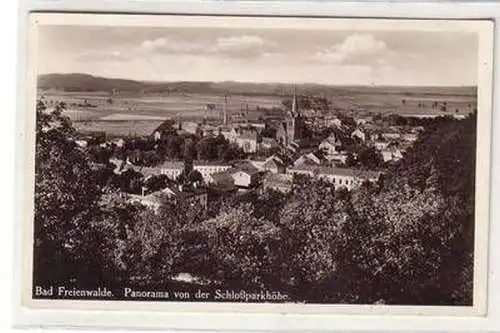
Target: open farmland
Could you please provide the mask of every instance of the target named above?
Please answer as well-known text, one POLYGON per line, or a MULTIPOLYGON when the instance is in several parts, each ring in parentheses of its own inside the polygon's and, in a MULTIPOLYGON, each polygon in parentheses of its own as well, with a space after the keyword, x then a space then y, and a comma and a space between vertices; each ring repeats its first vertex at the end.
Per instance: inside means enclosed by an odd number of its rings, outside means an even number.
MULTIPOLYGON (((103 131, 111 135, 149 135, 163 120, 170 119, 186 121, 201 121, 205 119, 213 123, 221 120, 225 102, 224 93, 214 92, 180 92, 158 93, 130 92, 113 95, 109 92, 87 91, 67 91, 50 89, 38 92, 51 104, 57 101, 64 101, 69 109, 65 112, 72 120, 76 128, 82 131, 103 131)), ((404 116, 430 117, 440 115, 466 116, 476 108, 477 100, 476 89, 463 87, 451 88, 391 87, 312 87, 297 85, 298 96, 315 96, 328 99, 330 113, 343 113, 354 116, 398 114, 404 116)), ((268 94, 264 92, 266 84, 258 85, 260 94, 239 93, 227 94, 227 109, 230 121, 252 120, 281 117, 283 100, 292 98, 284 94, 289 88, 276 89, 275 85, 270 86, 268 94)), ((314 113, 304 111, 308 115, 314 115, 314 113)))

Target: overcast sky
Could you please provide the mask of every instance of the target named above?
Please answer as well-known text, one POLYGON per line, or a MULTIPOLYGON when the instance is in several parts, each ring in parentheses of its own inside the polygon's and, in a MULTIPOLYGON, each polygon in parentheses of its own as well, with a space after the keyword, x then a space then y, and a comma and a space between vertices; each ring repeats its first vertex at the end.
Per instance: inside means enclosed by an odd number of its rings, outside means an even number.
POLYGON ((52 73, 85 73, 99 76, 154 81, 232 81, 255 82, 316 83, 339 85, 436 85, 449 86, 476 85, 478 43, 476 34, 451 32, 371 31, 308 31, 214 28, 210 29, 186 28, 91 27, 77 26, 45 26, 40 29, 39 74, 52 73))

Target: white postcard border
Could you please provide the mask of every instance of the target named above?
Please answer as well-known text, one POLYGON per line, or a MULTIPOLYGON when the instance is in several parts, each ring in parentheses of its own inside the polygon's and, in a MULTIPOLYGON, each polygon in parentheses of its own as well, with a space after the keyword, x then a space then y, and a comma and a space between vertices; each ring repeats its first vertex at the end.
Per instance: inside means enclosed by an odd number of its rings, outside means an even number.
MULTIPOLYGON (((343 313, 357 313, 362 315, 357 316, 356 320, 364 318, 366 314, 387 315, 398 315, 397 321, 404 320, 407 315, 416 315, 431 314, 437 316, 452 315, 484 314, 486 307, 487 242, 488 234, 488 224, 481 224, 476 226, 476 233, 475 270, 481 274, 475 278, 475 302, 477 306, 471 311, 471 307, 411 307, 389 306, 377 306, 311 305, 311 311, 307 310, 308 306, 292 304, 288 305, 284 309, 282 304, 245 304, 245 311, 258 312, 260 316, 272 316, 271 312, 282 317, 285 312, 288 319, 292 313, 296 319, 305 313, 312 313, 326 315, 335 312, 335 318, 340 320, 343 313), (482 294, 482 297, 477 298, 477 293, 482 294), (478 278, 483 282, 477 282, 478 278)), ((176 311, 175 316, 179 318, 189 317, 196 313, 200 314, 215 311, 233 312, 238 304, 219 304, 209 303, 207 310, 207 305, 199 303, 173 302, 158 303, 146 302, 133 302, 129 303, 109 301, 104 302, 86 301, 54 301, 32 301, 31 305, 37 307, 42 304, 49 304, 48 308, 42 305, 43 310, 31 310, 24 308, 20 312, 31 312, 32 319, 39 317, 35 313, 50 317, 48 321, 56 324, 61 324, 67 319, 59 313, 77 313, 82 315, 81 324, 93 322, 99 315, 94 311, 81 311, 91 309, 96 310, 96 304, 103 305, 100 309, 111 315, 119 308, 126 311, 141 310, 134 313, 135 318, 143 317, 151 317, 151 327, 156 327, 157 321, 152 318, 160 315, 159 321, 165 317, 166 313, 142 312, 143 311, 176 311), (50 309, 60 308, 57 315, 50 309), (186 307, 186 309, 180 309, 179 306, 186 307), (188 310, 189 313, 180 313, 188 310)), ((482 42, 480 40, 481 54, 478 91, 479 96, 478 107, 480 113, 491 110, 491 86, 492 79, 491 74, 492 58, 491 51, 493 36, 490 29, 490 33, 484 32, 480 34, 482 42)), ((481 189, 488 189, 490 183, 489 172, 490 158, 489 154, 490 150, 491 116, 488 111, 487 116, 483 115, 478 118, 478 145, 477 166, 483 166, 485 172, 478 172, 477 186, 481 189)), ((31 286, 31 274, 24 274, 31 271, 31 247, 30 238, 23 237, 22 247, 25 252, 21 255, 24 273, 20 276, 24 279, 22 284, 31 286)), ((476 191, 477 213, 482 218, 488 217, 489 208, 488 191, 476 191)), ((21 132, 24 148, 34 141, 33 133, 34 125, 33 119, 24 119, 29 121, 24 121, 25 126, 21 132)), ((26 148, 21 170, 32 170, 33 164, 33 152, 26 148)), ((29 197, 24 203, 22 211, 29 215, 23 217, 24 221, 30 221, 32 217, 32 203, 29 197)), ((442 21, 436 26, 468 29, 473 25, 467 24, 460 26, 461 22, 453 21, 453 23, 442 21)), ((225 324, 220 323, 221 328, 226 327, 237 327, 231 320, 227 320, 228 313, 211 313, 210 316, 224 318, 225 324)), ((33 71, 28 71, 27 86, 34 87, 36 82, 36 76, 33 71)), ((24 179, 24 189, 28 194, 32 189, 33 176, 24 179)), ((149 24, 157 25, 161 18, 160 16, 147 17, 143 16, 149 24)), ((34 101, 32 97, 23 110, 33 110, 34 101)), ((120 320, 120 326, 133 326, 129 319, 120 320)), ((191 24, 200 24, 198 17, 188 17, 191 24)), ((106 18, 107 24, 112 24, 117 17, 113 15, 106 18)), ((138 22, 139 16, 127 16, 126 21, 130 18, 131 22, 138 22)), ((270 27, 276 26, 278 20, 264 23, 270 27)), ((355 24, 357 29, 369 29, 359 22, 355 24)), ((238 22, 254 20, 256 18, 238 18, 238 22)), ((51 14, 51 24, 58 23, 58 18, 54 20, 55 14, 51 14)), ((241 316, 245 317, 258 315, 254 314, 239 315, 231 314, 234 318, 241 316)), ((182 16, 175 16, 170 22, 182 20, 182 16)), ((78 24, 79 20, 73 17, 70 24, 78 24)), ((31 288, 23 297, 31 298, 31 288)), ((224 24, 232 18, 226 18, 220 21, 224 24)), ((304 24, 305 30, 315 24, 304 24)), ((297 22, 302 20, 294 18, 295 19, 282 19, 297 22)), ((318 19, 313 21, 324 23, 326 19, 318 19)), ((291 323, 304 320, 295 319, 287 321, 291 323)), ((443 318, 433 318, 438 324, 443 318)), ((36 64, 30 63, 29 68, 36 68, 36 64)), ((345 21, 341 25, 341 29, 346 29, 345 21)), ((430 30, 439 28, 430 24, 430 30)), ((168 326, 181 328, 181 324, 168 326)), ((258 325, 255 325, 257 329, 266 329, 258 325)), ((35 49, 31 49, 30 54, 34 54, 35 49)), ((31 230, 25 230, 29 236, 31 230)), ((345 316, 350 321, 354 318, 345 316)), ((36 41, 29 46, 37 45, 36 41)), ((145 321, 137 321, 144 325, 145 321)), ((474 22, 476 27, 481 24, 474 22)), ((77 321, 72 324, 79 326, 77 321)), ((166 317, 173 317, 170 313, 166 317)), ((461 317, 454 319, 460 321, 461 317)), ((69 21, 61 21, 62 24, 69 21)), ((123 24, 123 20, 117 23, 123 24)), ((258 28, 264 28, 261 24, 258 28)), ((85 17, 79 14, 80 18, 85 17)), ((213 21, 213 17, 208 18, 213 21)), ((191 328, 196 328, 194 324, 191 328)), ((370 23, 367 19, 365 22, 370 23)))

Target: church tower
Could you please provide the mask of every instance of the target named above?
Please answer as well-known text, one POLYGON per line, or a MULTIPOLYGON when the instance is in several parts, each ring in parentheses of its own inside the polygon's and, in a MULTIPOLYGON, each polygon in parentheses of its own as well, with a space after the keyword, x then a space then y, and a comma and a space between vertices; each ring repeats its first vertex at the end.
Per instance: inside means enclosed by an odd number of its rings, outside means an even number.
POLYGON ((294 87, 293 93, 292 106, 291 110, 289 113, 287 120, 287 139, 288 143, 291 143, 297 139, 299 135, 297 128, 297 117, 299 116, 298 105, 297 101, 296 88, 294 87))
POLYGON ((294 86, 293 93, 292 103, 291 107, 286 114, 286 117, 283 121, 278 129, 277 134, 277 139, 280 144, 287 146, 301 139, 302 133, 303 124, 301 116, 299 110, 299 106, 296 92, 296 88, 294 86))

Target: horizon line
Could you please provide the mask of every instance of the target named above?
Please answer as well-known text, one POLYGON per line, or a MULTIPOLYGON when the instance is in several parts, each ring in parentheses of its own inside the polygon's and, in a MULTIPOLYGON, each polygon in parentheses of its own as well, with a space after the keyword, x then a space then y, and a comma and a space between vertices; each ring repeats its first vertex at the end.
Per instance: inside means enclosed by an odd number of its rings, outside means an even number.
POLYGON ((381 85, 366 83, 368 84, 346 84, 326 83, 310 82, 306 81, 300 82, 296 81, 292 82, 268 81, 248 81, 226 80, 165 80, 161 81, 157 80, 144 80, 121 77, 110 77, 80 72, 60 73, 52 72, 50 73, 43 73, 37 74, 37 78, 46 75, 83 75, 101 79, 118 80, 125 80, 140 83, 151 83, 155 84, 166 83, 232 83, 255 84, 284 85, 315 85, 319 86, 342 87, 398 87, 421 88, 477 88, 478 84, 466 85, 413 85, 401 84, 381 85))

